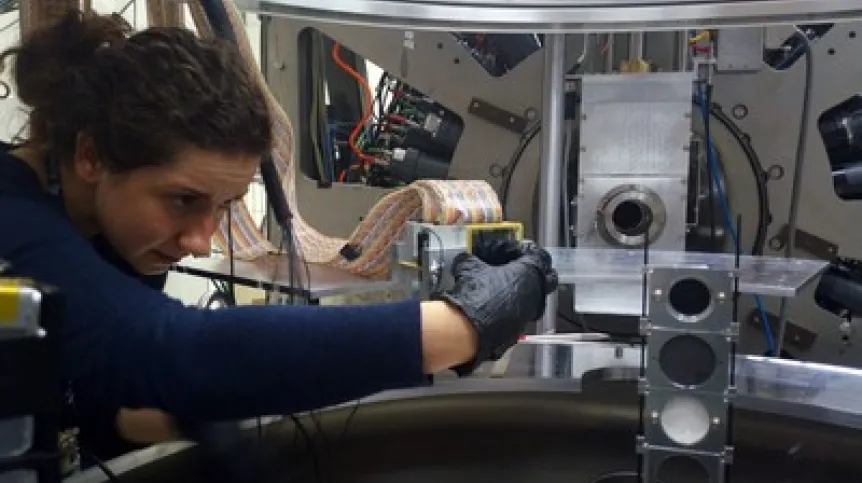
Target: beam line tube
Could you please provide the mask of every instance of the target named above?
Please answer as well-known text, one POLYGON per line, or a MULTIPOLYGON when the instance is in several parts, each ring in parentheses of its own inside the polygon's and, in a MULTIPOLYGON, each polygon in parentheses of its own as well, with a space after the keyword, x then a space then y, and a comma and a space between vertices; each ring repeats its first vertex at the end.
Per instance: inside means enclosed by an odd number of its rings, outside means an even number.
POLYGON ((629 60, 637 60, 644 59, 645 55, 644 48, 644 40, 645 36, 643 32, 637 32, 629 34, 629 54, 628 56, 629 60))
MULTIPOLYGON (((565 91, 565 34, 545 35, 544 58, 542 138, 540 172, 540 214, 538 243, 544 247, 554 247, 559 246, 561 226, 561 184, 560 179, 562 175, 565 132, 564 105, 565 91)), ((558 308, 558 294, 551 294, 548 298, 545 313, 539 322, 538 333, 546 334, 555 333, 558 308)), ((540 355, 540 369, 543 376, 550 377, 553 366, 550 347, 540 355)))

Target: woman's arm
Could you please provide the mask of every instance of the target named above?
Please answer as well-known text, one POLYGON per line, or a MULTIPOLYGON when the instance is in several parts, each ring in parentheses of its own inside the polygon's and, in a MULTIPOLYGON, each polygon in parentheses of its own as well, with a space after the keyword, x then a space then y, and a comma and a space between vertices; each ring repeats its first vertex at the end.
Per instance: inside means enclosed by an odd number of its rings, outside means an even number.
POLYGON ((461 311, 442 301, 423 302, 421 306, 421 319, 423 366, 424 373, 432 374, 468 362, 476 355, 478 341, 476 331, 461 311))
MULTIPOLYGON (((434 373, 468 361, 475 355, 477 342, 475 331, 461 312, 442 302, 422 302, 421 309, 423 365, 425 373, 434 373)), ((155 409, 145 409, 133 410, 124 408, 117 413, 116 424, 119 434, 125 439, 135 443, 148 444, 185 439, 173 418, 163 411, 155 409)))
POLYGON ((0 221, 17 229, 0 237, 0 257, 10 261, 14 272, 57 286, 67 297, 63 362, 79 403, 93 402, 100 407, 161 409, 183 421, 234 419, 271 414, 287 414, 343 402, 384 390, 425 384, 425 375, 472 359, 476 348, 475 332, 460 313, 441 302, 421 304, 417 301, 361 306, 251 306, 209 310, 188 307, 127 277, 102 260, 61 215, 48 204, 21 198, 0 197, 0 221))

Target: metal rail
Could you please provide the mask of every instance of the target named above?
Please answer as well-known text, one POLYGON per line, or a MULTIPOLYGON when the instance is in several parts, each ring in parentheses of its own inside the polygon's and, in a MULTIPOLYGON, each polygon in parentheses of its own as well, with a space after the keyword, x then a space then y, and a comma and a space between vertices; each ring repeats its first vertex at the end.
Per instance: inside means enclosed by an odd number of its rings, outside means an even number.
POLYGON ((862 3, 858 0, 655 0, 645 1, 623 0, 514 0, 503 2, 496 0, 318 0, 310 3, 304 0, 234 0, 239 9, 266 15, 283 16, 343 24, 430 30, 466 30, 471 31, 537 33, 676 30, 689 28, 747 26, 775 24, 809 23, 820 21, 844 21, 862 18, 862 3))

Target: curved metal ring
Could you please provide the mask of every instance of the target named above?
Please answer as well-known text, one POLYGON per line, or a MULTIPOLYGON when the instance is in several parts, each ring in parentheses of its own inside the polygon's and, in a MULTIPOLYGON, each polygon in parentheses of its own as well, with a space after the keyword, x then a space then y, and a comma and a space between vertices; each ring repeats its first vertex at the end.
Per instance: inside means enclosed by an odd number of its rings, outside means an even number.
POLYGON ((631 248, 642 247, 648 241, 651 245, 661 234, 666 224, 667 214, 665 205, 659 195, 654 191, 644 186, 631 184, 623 184, 612 189, 602 197, 598 203, 596 225, 599 233, 606 242, 613 245, 631 248), (628 233, 614 221, 614 213, 623 203, 634 203, 643 211, 643 215, 646 220, 641 220, 639 224, 646 222, 649 226, 644 230, 639 230, 633 233, 628 233))
POLYGON ((229 294, 217 289, 213 289, 204 294, 199 300, 197 306, 204 309, 216 309, 236 305, 232 302, 230 294, 229 294))
POLYGON ((678 30, 683 29, 752 26, 857 19, 862 18, 862 4, 857 0, 753 0, 746 1, 714 0, 561 0, 512 0, 504 2, 497 0, 318 0, 312 3, 302 0, 234 0, 240 9, 262 14, 283 16, 330 23, 406 29, 500 32, 511 33, 553 33, 572 32, 678 30))

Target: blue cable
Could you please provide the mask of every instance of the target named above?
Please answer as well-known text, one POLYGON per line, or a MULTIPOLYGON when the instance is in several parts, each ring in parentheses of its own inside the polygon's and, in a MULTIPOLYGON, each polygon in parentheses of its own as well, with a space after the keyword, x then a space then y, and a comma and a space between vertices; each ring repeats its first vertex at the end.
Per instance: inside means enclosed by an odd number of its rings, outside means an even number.
MULTIPOLYGON (((729 205, 723 187, 722 181, 719 175, 718 163, 716 159, 717 155, 715 151, 711 134, 706 138, 707 158, 715 187, 717 192, 721 208, 725 218, 725 222, 733 240, 735 248, 739 250, 740 242, 732 219, 729 205)), ((773 356, 777 356, 775 353, 776 347, 774 337, 765 312, 762 301, 759 295, 754 295, 756 305, 763 327, 769 352, 773 356)), ((709 107, 706 101, 705 86, 699 96, 697 96, 696 101, 701 108, 704 123, 709 123, 709 118, 710 114, 709 107)))

